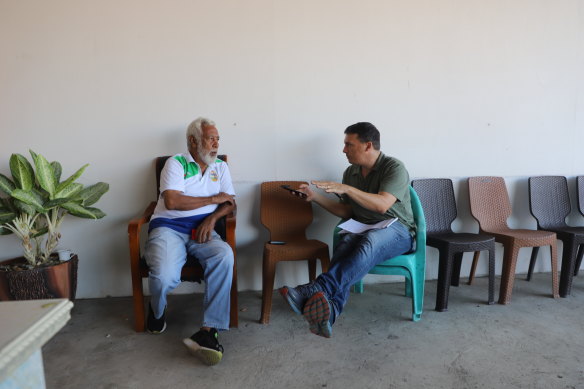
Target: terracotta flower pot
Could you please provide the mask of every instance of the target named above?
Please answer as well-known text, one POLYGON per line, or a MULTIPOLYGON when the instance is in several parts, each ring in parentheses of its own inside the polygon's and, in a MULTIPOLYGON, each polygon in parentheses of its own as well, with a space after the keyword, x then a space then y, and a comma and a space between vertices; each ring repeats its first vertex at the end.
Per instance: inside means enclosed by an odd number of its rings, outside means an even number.
MULTIPOLYGON (((37 267, 29 270, 22 270, 0 271, 0 301, 62 298, 75 299, 77 280, 78 256, 74 254, 69 261, 63 262, 53 265, 37 267)), ((1 265, 21 263, 25 263, 24 257, 22 257, 0 262, 1 265)))

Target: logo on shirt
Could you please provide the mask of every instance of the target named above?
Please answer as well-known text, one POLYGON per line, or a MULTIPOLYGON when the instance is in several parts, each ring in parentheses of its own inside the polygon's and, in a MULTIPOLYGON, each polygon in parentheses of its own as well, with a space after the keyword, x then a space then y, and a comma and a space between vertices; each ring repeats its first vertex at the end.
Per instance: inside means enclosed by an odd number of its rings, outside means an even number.
POLYGON ((210 173, 210 177, 213 182, 217 182, 218 180, 218 176, 216 171, 214 170, 213 169, 210 173))

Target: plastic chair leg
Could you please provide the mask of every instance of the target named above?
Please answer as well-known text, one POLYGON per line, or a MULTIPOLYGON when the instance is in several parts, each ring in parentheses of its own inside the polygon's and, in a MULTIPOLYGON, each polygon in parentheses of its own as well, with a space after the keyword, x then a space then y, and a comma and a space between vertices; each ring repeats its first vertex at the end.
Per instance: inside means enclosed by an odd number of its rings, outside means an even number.
POLYGON ((415 322, 419 321, 421 318, 423 307, 424 284, 421 281, 424 275, 419 274, 419 270, 415 268, 411 275, 412 293, 412 320, 415 322))
POLYGON ((264 260, 263 269, 263 280, 262 299, 262 303, 261 316, 259 322, 262 324, 268 324, 270 318, 272 301, 273 289, 275 273, 275 263, 269 260, 264 260))
POLYGON ((450 253, 445 250, 441 250, 439 253, 439 264, 438 277, 435 310, 439 312, 447 311, 448 305, 449 289, 451 282, 451 276, 453 272, 452 266, 452 262, 450 257, 450 253))
POLYGON ((363 293, 363 281, 361 280, 357 282, 353 285, 353 291, 356 293, 363 293))
POLYGON ((451 281, 450 285, 453 286, 458 287, 459 285, 461 266, 462 266, 463 252, 460 252, 453 255, 453 264, 452 268, 451 281))
POLYGON ((555 241, 550 245, 551 255, 552 278, 552 294, 553 298, 559 298, 558 281, 558 273, 557 256, 557 252, 556 241, 555 241))
POLYGON ((489 266, 488 295, 488 304, 490 305, 494 304, 494 299, 495 277, 495 248, 493 243, 493 247, 488 251, 489 259, 488 268, 489 266))
POLYGON ((410 276, 405 276, 405 296, 408 297, 413 297, 413 283, 410 276))
POLYGON ((309 276, 309 281, 314 281, 316 277, 316 259, 310 259, 308 260, 309 276))
POLYGON ((539 249, 539 247, 533 247, 530 262, 528 272, 526 280, 529 281, 530 281, 532 276, 536 260, 538 255, 539 249))
POLYGON ((499 303, 504 305, 510 302, 515 277, 516 263, 520 247, 511 244, 511 245, 504 247, 503 267, 502 272, 499 296, 499 303))
POLYGON ((575 266, 577 261, 578 246, 573 239, 566 239, 563 243, 562 266, 560 277, 559 293, 561 297, 566 297, 571 294, 571 289, 575 266))
POLYGON ((476 251, 473 256, 473 260, 471 268, 469 275, 469 278, 467 284, 470 285, 471 285, 474 279, 474 277, 479 258, 480 258, 480 251, 476 251))
POLYGON ((578 255, 575 266, 574 272, 574 276, 577 276, 581 265, 584 253, 584 245, 580 245, 579 244, 578 255))

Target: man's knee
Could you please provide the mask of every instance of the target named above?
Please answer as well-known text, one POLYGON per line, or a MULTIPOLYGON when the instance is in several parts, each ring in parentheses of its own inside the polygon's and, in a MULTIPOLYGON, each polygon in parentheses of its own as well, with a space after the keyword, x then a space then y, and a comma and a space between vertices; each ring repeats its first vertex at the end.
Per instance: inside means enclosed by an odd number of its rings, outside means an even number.
POLYGON ((169 288, 173 289, 179 285, 181 281, 180 279, 181 269, 175 270, 177 269, 162 268, 154 269, 150 269, 149 278, 153 281, 157 282, 161 288, 169 288))
POLYGON ((219 266, 226 268, 232 268, 234 263, 234 256, 232 248, 228 244, 224 242, 224 244, 223 244, 218 247, 217 254, 217 259, 219 262, 219 266))

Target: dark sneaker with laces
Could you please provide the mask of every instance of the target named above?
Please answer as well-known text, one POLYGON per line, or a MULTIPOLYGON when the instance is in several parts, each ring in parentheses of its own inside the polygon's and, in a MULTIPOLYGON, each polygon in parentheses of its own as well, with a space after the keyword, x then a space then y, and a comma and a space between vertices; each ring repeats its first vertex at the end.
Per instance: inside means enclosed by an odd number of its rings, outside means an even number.
POLYGON ((303 313, 303 309, 307 300, 319 291, 315 283, 307 283, 309 284, 299 285, 295 288, 284 286, 278 290, 279 292, 284 298, 294 312, 300 315, 303 313))
POLYGON ((310 331, 315 334, 329 339, 332 335, 332 326, 330 323, 331 308, 328 300, 323 292, 319 291, 312 296, 306 303, 303 310, 304 317, 308 322, 310 331))
POLYGON ((213 328, 209 331, 201 330, 194 334, 189 338, 183 339, 183 342, 192 354, 199 358, 208 365, 217 365, 222 359, 224 350, 218 341, 218 331, 213 328))
POLYGON ((155 317, 152 309, 149 304, 149 312, 147 320, 147 329, 149 333, 155 334, 159 334, 165 331, 166 327, 165 315, 166 307, 161 317, 157 319, 155 317))

